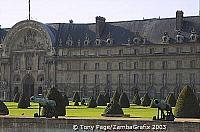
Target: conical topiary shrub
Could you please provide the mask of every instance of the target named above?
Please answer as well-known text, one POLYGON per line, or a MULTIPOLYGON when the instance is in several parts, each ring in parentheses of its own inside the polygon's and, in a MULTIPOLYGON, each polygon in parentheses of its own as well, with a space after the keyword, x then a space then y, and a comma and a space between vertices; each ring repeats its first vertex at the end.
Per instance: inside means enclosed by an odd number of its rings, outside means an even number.
MULTIPOLYGON (((62 95, 57 89, 58 88, 52 87, 54 88, 51 88, 47 95, 47 99, 50 100, 54 100, 56 103, 55 112, 56 116, 65 116, 66 114, 65 103, 64 99, 62 95)), ((42 112, 44 116, 45 115, 48 115, 46 108, 44 107, 42 112)))
POLYGON ((116 100, 114 101, 119 102, 120 95, 116 90, 113 96, 111 101, 116 100))
POLYGON ((141 102, 141 105, 144 106, 150 106, 151 100, 148 94, 149 93, 146 93, 143 98, 141 102))
POLYGON ((0 101, 0 115, 8 115, 9 113, 9 111, 7 107, 4 103, 5 102, 0 101))
POLYGON ((79 103, 77 99, 74 103, 74 106, 79 106, 79 103))
POLYGON ((85 103, 85 99, 82 99, 81 104, 81 105, 85 105, 83 106, 87 105, 85 103))
POLYGON ((99 106, 106 106, 107 104, 105 100, 105 98, 102 94, 98 94, 100 95, 98 96, 96 102, 98 107, 99 106))
POLYGON ((169 94, 166 98, 165 102, 171 105, 171 107, 175 107, 176 103, 176 98, 175 100, 174 94, 169 94))
POLYGON ((30 107, 30 98, 26 96, 25 96, 23 93, 20 97, 18 105, 18 108, 26 108, 30 107))
POLYGON ((119 100, 119 104, 121 107, 122 108, 129 108, 130 106, 129 100, 126 94, 127 93, 122 93, 119 100))
POLYGON ((157 108, 154 101, 156 99, 154 98, 150 100, 152 101, 151 102, 150 107, 153 108, 157 108))
POLYGON ((69 106, 69 101, 67 95, 64 95, 63 97, 65 106, 69 106))
POLYGON ((14 102, 18 103, 19 102, 20 94, 21 93, 17 92, 14 97, 13 102, 14 102))
POLYGON ((141 105, 141 101, 138 93, 136 93, 133 98, 133 104, 140 105, 141 105))
POLYGON ((90 97, 88 104, 88 108, 93 108, 97 107, 96 100, 92 97, 90 97))
POLYGON ((118 114, 123 115, 124 113, 121 107, 116 100, 112 100, 114 101, 110 101, 112 102, 108 104, 104 111, 104 114, 107 115, 117 115, 118 114))
POLYGON ((79 103, 81 101, 80 97, 78 93, 79 92, 75 92, 73 96, 73 97, 72 101, 75 102, 77 100, 79 103))
POLYGON ((104 98, 105 98, 105 102, 108 103, 110 102, 110 98, 109 93, 105 93, 104 98))
POLYGON ((185 86, 182 90, 178 97, 174 111, 174 113, 175 117, 188 118, 195 118, 200 117, 200 108, 196 97, 194 93, 193 92, 192 88, 188 86, 185 86))

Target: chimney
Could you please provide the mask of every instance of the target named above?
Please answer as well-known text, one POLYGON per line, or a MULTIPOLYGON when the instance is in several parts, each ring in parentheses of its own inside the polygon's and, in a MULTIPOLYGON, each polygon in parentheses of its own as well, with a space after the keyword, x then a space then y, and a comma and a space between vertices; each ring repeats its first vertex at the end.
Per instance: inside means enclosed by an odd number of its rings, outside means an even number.
POLYGON ((98 16, 96 18, 96 37, 99 38, 100 38, 104 30, 106 22, 105 24, 105 21, 106 19, 104 17, 98 16))
POLYGON ((182 30, 183 28, 183 11, 178 10, 176 13, 176 30, 182 30))

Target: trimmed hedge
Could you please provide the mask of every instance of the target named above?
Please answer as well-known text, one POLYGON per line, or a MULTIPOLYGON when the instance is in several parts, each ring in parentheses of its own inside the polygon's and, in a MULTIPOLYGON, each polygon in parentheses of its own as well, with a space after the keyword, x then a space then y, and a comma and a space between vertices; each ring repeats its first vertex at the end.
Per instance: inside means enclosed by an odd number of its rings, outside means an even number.
POLYGON ((129 108, 130 106, 129 100, 126 94, 127 93, 122 93, 119 100, 119 105, 120 103, 121 108, 129 108))
POLYGON ((166 98, 165 102, 171 105, 171 107, 175 107, 176 103, 176 98, 175 100, 174 94, 170 93, 172 94, 169 94, 166 98))
POLYGON ((154 101, 156 99, 155 98, 151 99, 150 109, 151 108, 157 108, 154 101))
POLYGON ((114 101, 119 102, 120 94, 119 95, 118 91, 115 91, 114 95, 113 96, 111 101, 112 101, 116 100, 114 101))
POLYGON ((141 105, 141 101, 138 93, 136 93, 133 98, 133 104, 140 105, 141 105))
POLYGON ((17 92, 14 97, 13 102, 14 102, 18 103, 19 102, 20 94, 21 93, 17 92))
POLYGON ((105 100, 105 98, 102 94, 98 94, 100 95, 98 96, 96 102, 98 107, 99 106, 106 106, 107 104, 105 100))
MULTIPOLYGON (((57 89, 58 88, 52 87, 54 88, 51 88, 47 95, 48 100, 54 100, 56 102, 55 113, 57 116, 65 116, 66 114, 65 103, 64 99, 62 95, 57 89)), ((46 109, 44 106, 43 111, 43 115, 44 115, 48 114, 46 113, 46 109)))
POLYGON ((69 106, 69 101, 67 95, 64 95, 63 97, 65 106, 69 106))
POLYGON ((75 102, 77 100, 79 103, 81 101, 80 97, 78 93, 79 92, 75 92, 73 96, 72 102, 75 102))
POLYGON ((110 98, 109 93, 105 93, 104 96, 106 104, 107 103, 111 102, 110 101, 110 98))
POLYGON ((30 107, 30 98, 26 96, 25 96, 23 93, 20 97, 18 105, 18 108, 23 108, 24 109, 30 107))
POLYGON ((149 93, 146 93, 143 98, 141 102, 141 105, 144 106, 150 106, 151 100, 148 94, 149 93))
POLYGON ((7 107, 4 103, 5 102, 0 101, 0 115, 8 115, 9 113, 9 111, 7 107))
POLYGON ((93 108, 97 107, 97 105, 96 100, 92 97, 90 97, 88 104, 88 108, 93 108))
POLYGON ((110 115, 114 114, 112 115, 117 114, 124 114, 124 113, 121 107, 116 100, 112 100, 114 101, 110 101, 112 102, 108 104, 104 111, 104 114, 112 114, 110 115))
POLYGON ((74 106, 79 106, 79 103, 77 99, 74 103, 74 106))
POLYGON ((85 105, 83 106, 87 105, 85 103, 85 99, 82 99, 81 104, 81 105, 85 105))
POLYGON ((199 104, 197 100, 197 98, 193 92, 192 88, 188 86, 185 86, 182 90, 178 97, 174 111, 174 113, 175 117, 184 118, 196 118, 200 117, 200 109, 199 104))

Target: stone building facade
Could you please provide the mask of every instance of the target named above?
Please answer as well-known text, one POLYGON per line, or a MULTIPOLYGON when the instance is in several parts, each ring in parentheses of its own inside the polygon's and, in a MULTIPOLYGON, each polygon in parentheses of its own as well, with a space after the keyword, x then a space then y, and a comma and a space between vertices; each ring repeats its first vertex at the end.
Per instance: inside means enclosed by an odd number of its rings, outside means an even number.
POLYGON ((9 29, 0 29, 0 36, 1 40, 0 51, 1 55, 0 60, 0 98, 3 100, 10 100, 18 92, 23 93, 29 96, 41 94, 46 94, 49 88, 56 86, 63 93, 71 97, 76 90, 83 97, 95 96, 101 93, 109 92, 111 96, 114 91, 125 92, 131 99, 137 90, 141 95, 148 92, 151 97, 164 98, 170 93, 178 94, 184 85, 190 85, 198 96, 200 96, 200 43, 198 34, 200 29, 200 16, 183 17, 183 11, 177 11, 175 18, 137 20, 133 21, 110 22, 106 22, 104 17, 96 16, 96 23, 86 24, 76 24, 71 21, 68 23, 53 23, 45 24, 31 20, 27 20, 19 22, 9 29))

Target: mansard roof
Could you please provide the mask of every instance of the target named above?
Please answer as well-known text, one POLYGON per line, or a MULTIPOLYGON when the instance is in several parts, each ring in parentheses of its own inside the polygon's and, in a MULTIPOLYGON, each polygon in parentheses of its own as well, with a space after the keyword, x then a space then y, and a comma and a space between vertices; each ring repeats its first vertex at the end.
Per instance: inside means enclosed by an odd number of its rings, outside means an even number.
MULTIPOLYGON (((172 44, 175 43, 175 38, 177 34, 176 25, 176 18, 166 18, 162 19, 158 18, 153 19, 136 20, 130 21, 108 22, 105 23, 105 27, 99 39, 101 40, 101 46, 116 46, 121 45, 128 44, 128 40, 131 40, 132 44, 134 38, 138 38, 141 40, 140 44, 162 44, 162 37, 166 31, 170 39, 172 44), (106 40, 108 39, 108 34, 111 34, 113 42, 113 45, 108 45, 106 40)), ((83 24, 69 23, 46 23, 48 24, 43 24, 45 28, 49 33, 51 37, 52 41, 54 47, 58 46, 59 47, 78 47, 78 41, 83 48, 86 36, 89 38, 90 42, 88 46, 93 47, 97 47, 95 42, 97 38, 96 31, 96 23, 83 24), (67 45, 66 42, 70 37, 73 43, 72 45, 67 45)), ((200 34, 200 16, 191 16, 183 18, 183 28, 180 33, 185 37, 185 42, 189 42, 189 38, 192 30, 199 34, 200 34)), ((8 29, 0 29, 0 38, 4 38, 8 29)))
MULTIPOLYGON (((112 47, 113 46, 127 44, 129 39, 133 41, 134 37, 138 37, 141 39, 141 43, 143 44, 145 38, 145 44, 158 44, 162 43, 162 37, 166 31, 171 40, 171 43, 175 43, 175 38, 177 34, 176 25, 176 18, 166 18, 162 19, 158 18, 153 18, 155 19, 136 20, 130 21, 110 22, 106 22, 106 25, 104 30, 103 33, 100 38, 102 41, 102 46, 106 45, 106 40, 109 33, 112 35, 113 43, 112 47)), ((77 47, 78 45, 78 40, 80 40, 82 47, 84 42, 86 34, 87 34, 90 39, 91 42, 89 46, 96 46, 95 42, 96 38, 96 23, 86 24, 64 23, 48 23, 50 24, 46 24, 51 30, 54 34, 54 35, 59 34, 57 35, 58 39, 58 47, 68 47, 66 44, 67 39, 69 35, 70 35, 73 41, 73 45, 69 47, 77 47), (60 24, 60 29, 59 27, 60 24)), ((185 37, 186 41, 186 43, 189 39, 192 30, 196 31, 197 34, 199 34, 200 28, 200 16, 191 16, 187 17, 184 17, 183 28, 180 33, 185 37)))

